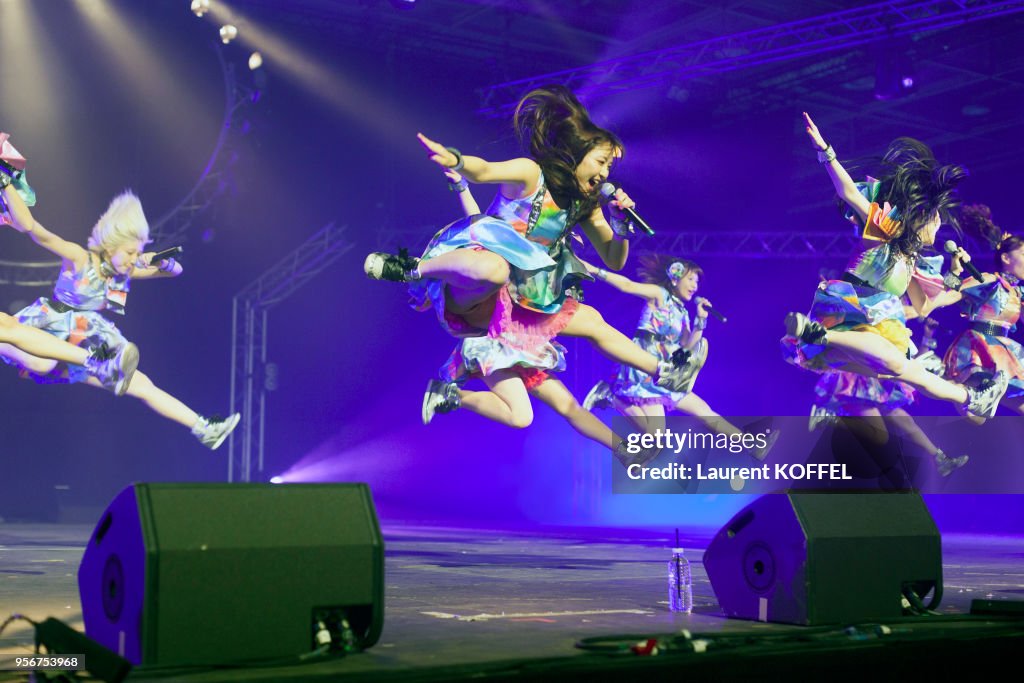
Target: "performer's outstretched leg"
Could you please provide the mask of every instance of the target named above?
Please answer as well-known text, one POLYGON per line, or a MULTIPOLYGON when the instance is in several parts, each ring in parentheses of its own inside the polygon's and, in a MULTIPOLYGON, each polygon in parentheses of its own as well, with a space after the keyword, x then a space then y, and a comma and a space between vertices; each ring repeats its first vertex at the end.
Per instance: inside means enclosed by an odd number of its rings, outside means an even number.
POLYGON ((122 345, 115 354, 106 357, 58 338, 37 328, 21 324, 14 318, 6 314, 0 314, 0 355, 32 373, 45 376, 54 370, 58 362, 83 366, 89 374, 97 379, 102 386, 112 390, 119 396, 124 394, 130 383, 138 363, 139 356, 137 347, 130 343, 122 345))
POLYGON ((718 434, 743 434, 743 430, 739 429, 713 410, 704 400, 694 393, 689 393, 676 403, 675 408, 681 412, 698 418, 710 430, 718 434))
MULTIPOLYGON (((237 412, 227 418, 209 417, 201 416, 177 398, 156 386, 148 376, 141 372, 136 372, 127 394, 143 401, 149 408, 161 416, 187 427, 200 442, 212 449, 218 448, 238 424, 240 417, 237 412)), ((91 378, 88 383, 98 386, 98 382, 91 378)))
POLYGON ((614 432, 590 412, 584 409, 569 390, 560 380, 548 379, 533 389, 531 393, 536 396, 568 421, 573 428, 580 434, 598 443, 613 449, 622 440, 614 432))
POLYGON ((575 314, 561 334, 570 337, 579 337, 587 339, 606 357, 634 368, 652 376, 658 376, 658 358, 644 351, 628 337, 607 323, 595 308, 581 303, 575 314))

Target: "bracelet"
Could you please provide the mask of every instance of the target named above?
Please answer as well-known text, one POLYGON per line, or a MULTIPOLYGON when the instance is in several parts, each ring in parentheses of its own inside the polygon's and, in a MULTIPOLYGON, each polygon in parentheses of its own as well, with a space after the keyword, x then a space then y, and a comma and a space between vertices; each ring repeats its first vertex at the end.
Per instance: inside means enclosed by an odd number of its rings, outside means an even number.
POLYGON ((460 193, 465 191, 469 189, 469 185, 468 181, 464 178, 460 178, 460 180, 456 182, 449 181, 448 185, 448 189, 453 192, 460 193))
POLYGON ((947 272, 943 279, 943 284, 948 289, 956 291, 960 291, 962 284, 962 279, 958 276, 951 272, 947 272))
POLYGON ((707 326, 707 316, 703 317, 696 317, 694 323, 693 327, 694 331, 700 331, 704 330, 707 326))
POLYGON ((162 260, 160 265, 158 266, 158 270, 165 272, 172 272, 177 264, 176 265, 176 261, 173 257, 169 257, 162 260))
POLYGON ((460 151, 456 148, 452 147, 446 147, 446 150, 453 154, 456 158, 456 165, 452 167, 448 167, 452 170, 459 171, 463 168, 464 164, 463 156, 460 151))
POLYGON ((819 163, 827 163, 836 160, 837 156, 833 147, 829 144, 825 150, 818 150, 817 155, 819 163))
POLYGON ((11 177, 5 173, 0 172, 0 189, 3 189, 7 187, 13 182, 11 177))
POLYGON ((624 219, 613 216, 609 216, 609 223, 615 237, 620 240, 629 238, 635 231, 633 224, 629 219, 624 219))
POLYGON ((608 276, 608 271, 602 268, 600 268, 595 272, 595 276, 602 281, 606 281, 608 276))

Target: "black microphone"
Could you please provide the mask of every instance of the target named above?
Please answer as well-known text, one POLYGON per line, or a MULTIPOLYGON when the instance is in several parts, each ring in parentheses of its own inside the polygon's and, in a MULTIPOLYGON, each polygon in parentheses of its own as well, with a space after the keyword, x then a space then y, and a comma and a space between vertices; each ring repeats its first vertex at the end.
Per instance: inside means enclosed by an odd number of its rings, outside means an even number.
MULTIPOLYGON (((622 209, 629 218, 631 222, 642 229, 647 235, 652 236, 655 234, 654 230, 631 208, 622 209)), ((602 197, 602 204, 606 204, 613 199, 617 189, 611 182, 604 182, 601 186, 599 191, 602 197)))
MULTIPOLYGON (((984 282, 982 274, 971 261, 961 261, 962 264, 967 271, 979 282, 984 282)), ((946 252, 952 255, 958 252, 959 248, 953 240, 947 240, 944 244, 944 248, 946 252)))
POLYGON ((714 317, 718 320, 723 323, 727 323, 727 317, 725 316, 716 309, 709 306, 705 306, 705 310, 714 317))

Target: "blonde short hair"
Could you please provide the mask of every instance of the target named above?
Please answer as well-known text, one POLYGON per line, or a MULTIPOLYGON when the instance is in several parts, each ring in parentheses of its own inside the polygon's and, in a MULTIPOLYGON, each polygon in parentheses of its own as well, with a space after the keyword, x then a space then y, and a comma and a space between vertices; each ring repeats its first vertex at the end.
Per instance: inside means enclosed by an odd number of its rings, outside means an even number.
POLYGON ((89 250, 98 253, 105 251, 109 252, 126 243, 134 242, 149 243, 149 227, 139 199, 133 192, 128 189, 114 198, 107 209, 94 226, 88 241, 89 250))

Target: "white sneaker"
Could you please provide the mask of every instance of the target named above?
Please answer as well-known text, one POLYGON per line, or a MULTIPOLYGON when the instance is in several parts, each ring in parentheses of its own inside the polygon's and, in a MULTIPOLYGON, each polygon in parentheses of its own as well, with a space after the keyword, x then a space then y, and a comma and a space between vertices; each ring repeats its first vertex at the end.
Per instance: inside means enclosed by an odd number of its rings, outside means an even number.
POLYGON ((987 380, 977 387, 966 386, 969 399, 966 409, 970 414, 987 419, 994 416, 1000 402, 1008 387, 1009 377, 1005 371, 999 370, 991 379, 987 380))
POLYGON ((601 380, 594 385, 590 390, 582 403, 582 407, 587 411, 591 411, 596 408, 601 409, 611 407, 612 403, 612 397, 611 388, 607 381, 601 380))
POLYGON ((808 431, 811 432, 822 426, 837 423, 837 416, 835 412, 828 408, 818 405, 812 405, 808 425, 808 431))
POLYGON ((955 470, 965 465, 969 459, 969 455, 964 455, 953 458, 948 457, 940 448, 934 455, 935 462, 938 472, 942 477, 947 477, 955 470))
POLYGON ((671 361, 663 361, 659 363, 659 375, 656 384, 673 392, 690 393, 697 374, 706 362, 708 350, 706 339, 701 338, 696 346, 691 350, 680 349, 675 352, 671 361), (680 361, 683 357, 686 361, 680 361))
POLYGON ((214 451, 221 446, 238 424, 240 420, 240 413, 235 413, 225 418, 215 416, 207 418, 201 416, 197 422, 192 428, 192 434, 196 436, 202 444, 214 451))
POLYGON ((111 389, 118 396, 125 395, 139 362, 139 351, 135 344, 128 342, 121 347, 116 355, 110 358, 104 358, 106 347, 102 346, 93 349, 84 366, 89 375, 99 380, 105 388, 111 389))

